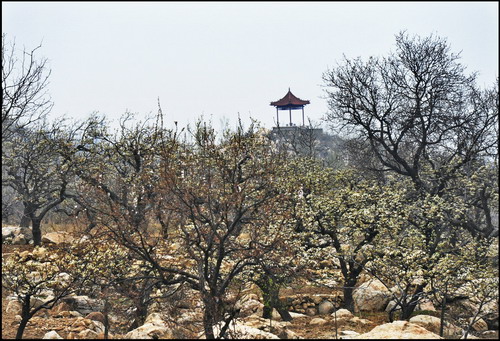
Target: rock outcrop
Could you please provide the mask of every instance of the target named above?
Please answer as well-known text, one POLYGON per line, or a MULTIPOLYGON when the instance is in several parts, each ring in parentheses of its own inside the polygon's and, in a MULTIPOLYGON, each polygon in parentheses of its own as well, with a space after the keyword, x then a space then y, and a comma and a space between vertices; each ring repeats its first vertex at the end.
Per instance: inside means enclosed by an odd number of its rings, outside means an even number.
POLYGON ((42 243, 50 243, 54 244, 69 243, 73 242, 74 239, 72 235, 66 232, 50 232, 42 236, 42 243))
POLYGON ((356 339, 442 339, 439 335, 435 334, 420 326, 416 324, 405 321, 395 321, 395 322, 383 324, 373 328, 370 332, 359 335, 354 337, 356 339))
MULTIPOLYGON (((409 322, 416 324, 423 327, 428 330, 436 334, 439 334, 440 326, 440 318, 428 315, 417 315, 409 319, 409 322)), ((452 337, 453 336, 460 336, 462 331, 461 329, 445 321, 444 331, 444 335, 452 337)))
POLYGON ((351 319, 355 317, 354 316, 349 310, 345 309, 339 309, 331 314, 331 316, 337 319, 337 321, 346 321, 351 319))

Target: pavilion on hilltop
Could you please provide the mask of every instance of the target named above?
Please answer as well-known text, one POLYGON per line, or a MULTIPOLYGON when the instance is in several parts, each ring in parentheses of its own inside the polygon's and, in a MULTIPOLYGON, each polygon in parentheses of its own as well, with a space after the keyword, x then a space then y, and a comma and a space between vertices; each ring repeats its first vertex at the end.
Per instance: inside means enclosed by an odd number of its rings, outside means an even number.
POLYGON ((311 103, 309 100, 303 100, 292 94, 289 87, 288 93, 284 97, 277 101, 269 103, 271 105, 276 107, 277 119, 277 125, 279 128, 279 110, 288 110, 289 112, 290 122, 289 127, 293 126, 292 121, 292 116, 291 111, 293 110, 302 109, 302 115, 303 127, 305 126, 304 113, 304 106, 311 103))

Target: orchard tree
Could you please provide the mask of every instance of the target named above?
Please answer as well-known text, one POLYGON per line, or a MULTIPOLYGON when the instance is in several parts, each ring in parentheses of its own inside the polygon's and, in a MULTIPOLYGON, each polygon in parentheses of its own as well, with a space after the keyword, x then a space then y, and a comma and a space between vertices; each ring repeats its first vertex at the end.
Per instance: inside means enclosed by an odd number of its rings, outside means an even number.
POLYGON ((232 308, 228 298, 228 290, 235 280, 246 270, 259 264, 270 256, 284 238, 285 230, 280 222, 286 219, 286 212, 283 207, 283 198, 277 189, 276 183, 280 178, 280 162, 283 158, 273 150, 271 143, 264 133, 253 125, 246 130, 240 126, 234 131, 226 128, 219 140, 213 128, 200 121, 193 130, 193 145, 188 147, 179 154, 178 164, 162 170, 162 190, 173 199, 166 207, 175 212, 180 219, 180 237, 186 258, 193 262, 189 276, 195 288, 200 292, 204 306, 204 330, 207 338, 223 337, 233 318, 237 316, 238 311, 232 308), (220 335, 215 335, 214 327, 222 322, 220 335))
MULTIPOLYGON (((109 332, 110 326, 108 316, 109 312, 120 309, 125 310, 132 308, 133 312, 131 322, 128 326, 129 330, 136 328, 143 324, 152 302, 159 299, 159 297, 152 297, 151 293, 154 289, 162 286, 161 279, 150 266, 147 262, 134 256, 132 252, 124 246, 117 243, 105 235, 96 235, 78 244, 73 248, 74 254, 78 255, 78 263, 82 268, 87 265, 84 275, 87 279, 87 285, 81 288, 80 294, 85 293, 95 296, 103 301, 104 305, 103 313, 105 317, 105 333, 109 332)), ((173 293, 165 293, 163 298, 167 297, 173 293)))
POLYGON ((7 41, 7 34, 3 33, 2 36, 2 143, 9 139, 17 130, 25 128, 30 124, 46 116, 51 110, 53 105, 47 91, 49 77, 51 72, 47 67, 47 58, 38 58, 37 51, 41 45, 29 51, 25 49, 18 51, 14 41, 11 42, 7 41))
MULTIPOLYGON (((410 179, 417 191, 441 196, 450 190, 449 185, 459 172, 474 162, 488 160, 498 160, 498 81, 492 89, 480 90, 476 84, 476 74, 466 75, 464 66, 459 63, 459 55, 452 53, 445 39, 432 36, 424 38, 412 37, 403 32, 396 36, 396 51, 385 58, 370 57, 366 63, 359 58, 352 60, 347 59, 337 67, 324 73, 323 78, 326 84, 330 110, 328 120, 335 125, 347 129, 370 144, 372 151, 379 161, 379 171, 391 171, 410 179)), ((490 236, 495 229, 488 217, 485 224, 471 220, 459 224, 475 235, 490 236)), ((491 214, 491 202, 481 204, 481 215, 491 214)))
MULTIPOLYGON (((80 180, 77 192, 69 196, 78 204, 79 210, 85 210, 89 224, 88 232, 92 229, 93 235, 105 234, 111 241, 131 251, 130 257, 134 260, 148 262, 149 266, 142 267, 142 280, 131 278, 126 280, 128 286, 142 286, 142 290, 137 290, 138 296, 134 300, 137 309, 135 318, 136 324, 142 324, 146 317, 152 289, 158 279, 164 284, 176 284, 178 280, 172 282, 157 271, 155 276, 150 275, 158 265, 154 259, 161 240, 157 235, 166 231, 157 227, 158 223, 166 229, 159 212, 159 205, 162 201, 157 186, 159 179, 159 153, 161 149, 175 148, 175 137, 171 138, 170 133, 161 127, 161 109, 153 123, 153 118, 148 118, 144 121, 133 122, 133 114, 127 113, 122 117, 119 128, 114 134, 110 132, 106 122, 95 116, 89 118, 79 138, 79 143, 67 157, 75 164, 75 173, 80 180)), ((122 280, 121 289, 126 286, 122 280)))
POLYGON ((497 310, 495 303, 498 299, 498 267, 493 264, 494 257, 498 256, 496 248, 486 247, 479 241, 464 235, 462 245, 454 249, 449 243, 440 246, 448 251, 440 258, 436 265, 429 272, 430 292, 433 298, 439 305, 441 309, 441 321, 440 336, 443 336, 444 322, 445 318, 452 319, 450 322, 463 328, 465 332, 463 337, 466 338, 473 324, 490 313, 487 309, 488 305, 494 304, 494 310, 497 310), (471 303, 466 311, 457 313, 455 307, 448 308, 448 303, 452 303, 455 297, 468 297, 471 303), (445 311, 450 311, 446 317, 445 311))
POLYGON ((377 248, 381 242, 380 237, 388 226, 401 226, 404 222, 404 189, 387 185, 383 186, 372 180, 364 179, 351 170, 335 171, 331 169, 322 167, 312 160, 298 160, 293 167, 296 178, 288 184, 291 197, 295 196, 297 203, 298 229, 304 241, 305 257, 317 261, 329 256, 337 259, 343 279, 344 303, 347 310, 354 311, 353 291, 366 264, 371 260, 372 248, 377 248))
MULTIPOLYGON (((452 230, 447 228, 449 222, 460 217, 467 208, 466 204, 458 196, 455 201, 435 195, 426 194, 422 196, 416 196, 412 191, 408 191, 405 201, 405 223, 400 225, 387 225, 380 237, 382 241, 379 247, 370 249, 371 261, 365 266, 365 270, 380 280, 393 294, 393 300, 397 303, 389 313, 389 319, 393 321, 393 313, 397 310, 401 310, 400 319, 409 319, 420 299, 430 296, 433 290, 437 290, 441 307, 445 309, 447 297, 451 296, 464 282, 464 278, 471 279, 474 275, 480 278, 495 267, 486 251, 493 241, 485 238, 477 238, 464 229, 452 230), (484 269, 476 273, 476 269, 484 269)), ((410 185, 402 181, 399 186, 410 185)))
POLYGON ((17 199, 23 203, 24 211, 20 226, 27 227, 31 221, 34 244, 41 245, 41 224, 44 217, 52 210, 64 201, 67 190, 71 185, 72 177, 72 164, 59 153, 61 148, 71 143, 72 137, 70 132, 60 122, 56 125, 51 126, 41 120, 39 125, 28 130, 21 129, 5 143, 2 149, 2 164, 3 172, 7 175, 2 178, 2 185, 11 187, 16 193, 17 199))
POLYGON ((97 226, 106 231, 109 237, 129 250, 132 258, 145 262, 143 276, 164 286, 186 283, 200 292, 204 306, 204 324, 207 337, 214 338, 214 327, 222 321, 221 337, 237 313, 229 301, 228 289, 244 269, 257 263, 273 250, 282 235, 279 222, 284 213, 278 209, 282 203, 273 185, 279 164, 268 140, 263 133, 252 128, 247 131, 240 128, 236 132, 226 131, 219 142, 212 128, 199 123, 193 133, 193 145, 180 144, 176 133, 166 131, 157 123, 161 121, 161 114, 153 126, 143 123, 136 124, 129 128, 123 124, 116 135, 109 134, 105 129, 88 138, 75 157, 81 162, 78 174, 87 187, 86 196, 80 196, 95 212, 97 226))
POLYGON ((86 285, 89 263, 79 262, 79 258, 69 250, 52 251, 36 246, 33 251, 15 252, 11 255, 2 255, 2 287, 16 295, 17 300, 21 305, 21 320, 16 335, 16 339, 21 339, 28 322, 38 311, 45 309, 51 309, 64 298, 86 285))

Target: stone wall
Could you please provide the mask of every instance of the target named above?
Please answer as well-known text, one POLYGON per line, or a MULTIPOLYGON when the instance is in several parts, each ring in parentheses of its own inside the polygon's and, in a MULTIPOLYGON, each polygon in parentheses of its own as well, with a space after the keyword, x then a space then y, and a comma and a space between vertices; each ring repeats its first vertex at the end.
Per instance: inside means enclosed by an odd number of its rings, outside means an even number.
POLYGON ((297 294, 281 298, 286 305, 289 311, 304 314, 311 316, 323 314, 328 314, 339 308, 343 302, 343 294, 297 294))

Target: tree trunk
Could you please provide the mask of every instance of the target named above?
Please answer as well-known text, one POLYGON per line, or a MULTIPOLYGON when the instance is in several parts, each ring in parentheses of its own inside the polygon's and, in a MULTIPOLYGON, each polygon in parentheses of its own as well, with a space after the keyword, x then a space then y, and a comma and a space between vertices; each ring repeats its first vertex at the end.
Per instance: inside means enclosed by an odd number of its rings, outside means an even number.
POLYGON ((401 318, 403 320, 408 320, 411 316, 422 293, 425 286, 425 284, 421 284, 419 285, 418 285, 408 304, 402 307, 401 318))
POLYGON ((109 337, 109 305, 109 301, 106 296, 104 299, 104 339, 108 339, 109 337))
POLYGON ((137 322, 138 326, 142 326, 147 316, 147 306, 140 304, 136 304, 135 319, 137 322))
MULTIPOLYGON (((211 296, 209 292, 206 292, 201 294, 205 297, 203 298, 204 306, 204 313, 203 322, 206 339, 215 339, 216 337, 213 327, 222 320, 220 317, 220 307, 217 303, 221 301, 216 297, 211 296)), ((217 335, 217 338, 220 338, 224 335, 217 335)))
POLYGON ((206 339, 215 339, 214 330, 213 332, 214 321, 214 317, 210 307, 205 306, 205 308, 203 320, 204 328, 206 339))
POLYGON ((283 308, 281 306, 276 308, 281 317, 283 321, 292 321, 293 319, 290 313, 287 309, 283 308))
POLYGON ((30 301, 31 303, 30 295, 27 295, 22 305, 22 313, 21 311, 22 318, 16 334, 16 339, 22 339, 23 334, 26 326, 30 318, 31 318, 30 313, 30 301))
POLYGON ((32 219, 32 229, 34 245, 37 246, 41 246, 41 219, 32 219))
MULTIPOLYGON (((271 319, 272 317, 273 306, 272 308, 270 305, 265 304, 263 308, 263 313, 262 317, 265 319, 271 319)), ((265 302, 266 302, 265 298, 264 301, 265 302)))
POLYGON ((446 304, 447 291, 447 287, 445 287, 445 291, 443 297, 442 305, 441 309, 440 322, 440 329, 439 334, 442 338, 444 334, 444 325, 445 321, 444 320, 445 316, 446 304))
POLYGON ((345 287, 343 290, 344 296, 344 308, 350 311, 350 312, 354 312, 354 305, 353 292, 353 288, 349 287, 345 287))
POLYGON ((25 205, 24 204, 23 216, 22 214, 21 220, 19 226, 29 228, 30 222, 31 222, 30 213, 31 210, 29 206, 25 205))
POLYGON ((286 308, 286 305, 280 300, 279 296, 279 292, 280 286, 272 280, 272 278, 264 275, 260 280, 256 282, 256 283, 262 291, 264 304, 263 313, 263 318, 267 318, 272 319, 272 312, 274 307, 277 310, 284 322, 285 321, 290 321, 293 319, 292 317, 286 308))
POLYGON ((26 326, 29 320, 29 316, 28 318, 25 318, 23 317, 17 330, 16 337, 16 339, 22 339, 22 336, 24 332, 26 326))
MULTIPOLYGON (((271 291, 271 307, 276 309, 280 315, 283 321, 290 321, 293 319, 290 314, 286 308, 286 306, 282 300, 280 300, 279 295, 279 287, 274 285, 271 291)), ((271 317, 272 319, 272 315, 271 313, 271 317)))
POLYGON ((354 288, 357 282, 357 277, 353 279, 349 278, 345 283, 345 285, 343 289, 344 297, 344 308, 348 310, 353 313, 355 312, 355 306, 354 302, 353 295, 354 288))
POLYGON ((273 308, 277 310, 281 317, 283 321, 292 321, 293 319, 282 300, 279 299, 279 288, 272 286, 274 287, 268 288, 270 292, 265 292, 263 289, 263 299, 265 303, 263 310, 263 318, 267 318, 272 319, 272 314, 273 308))

